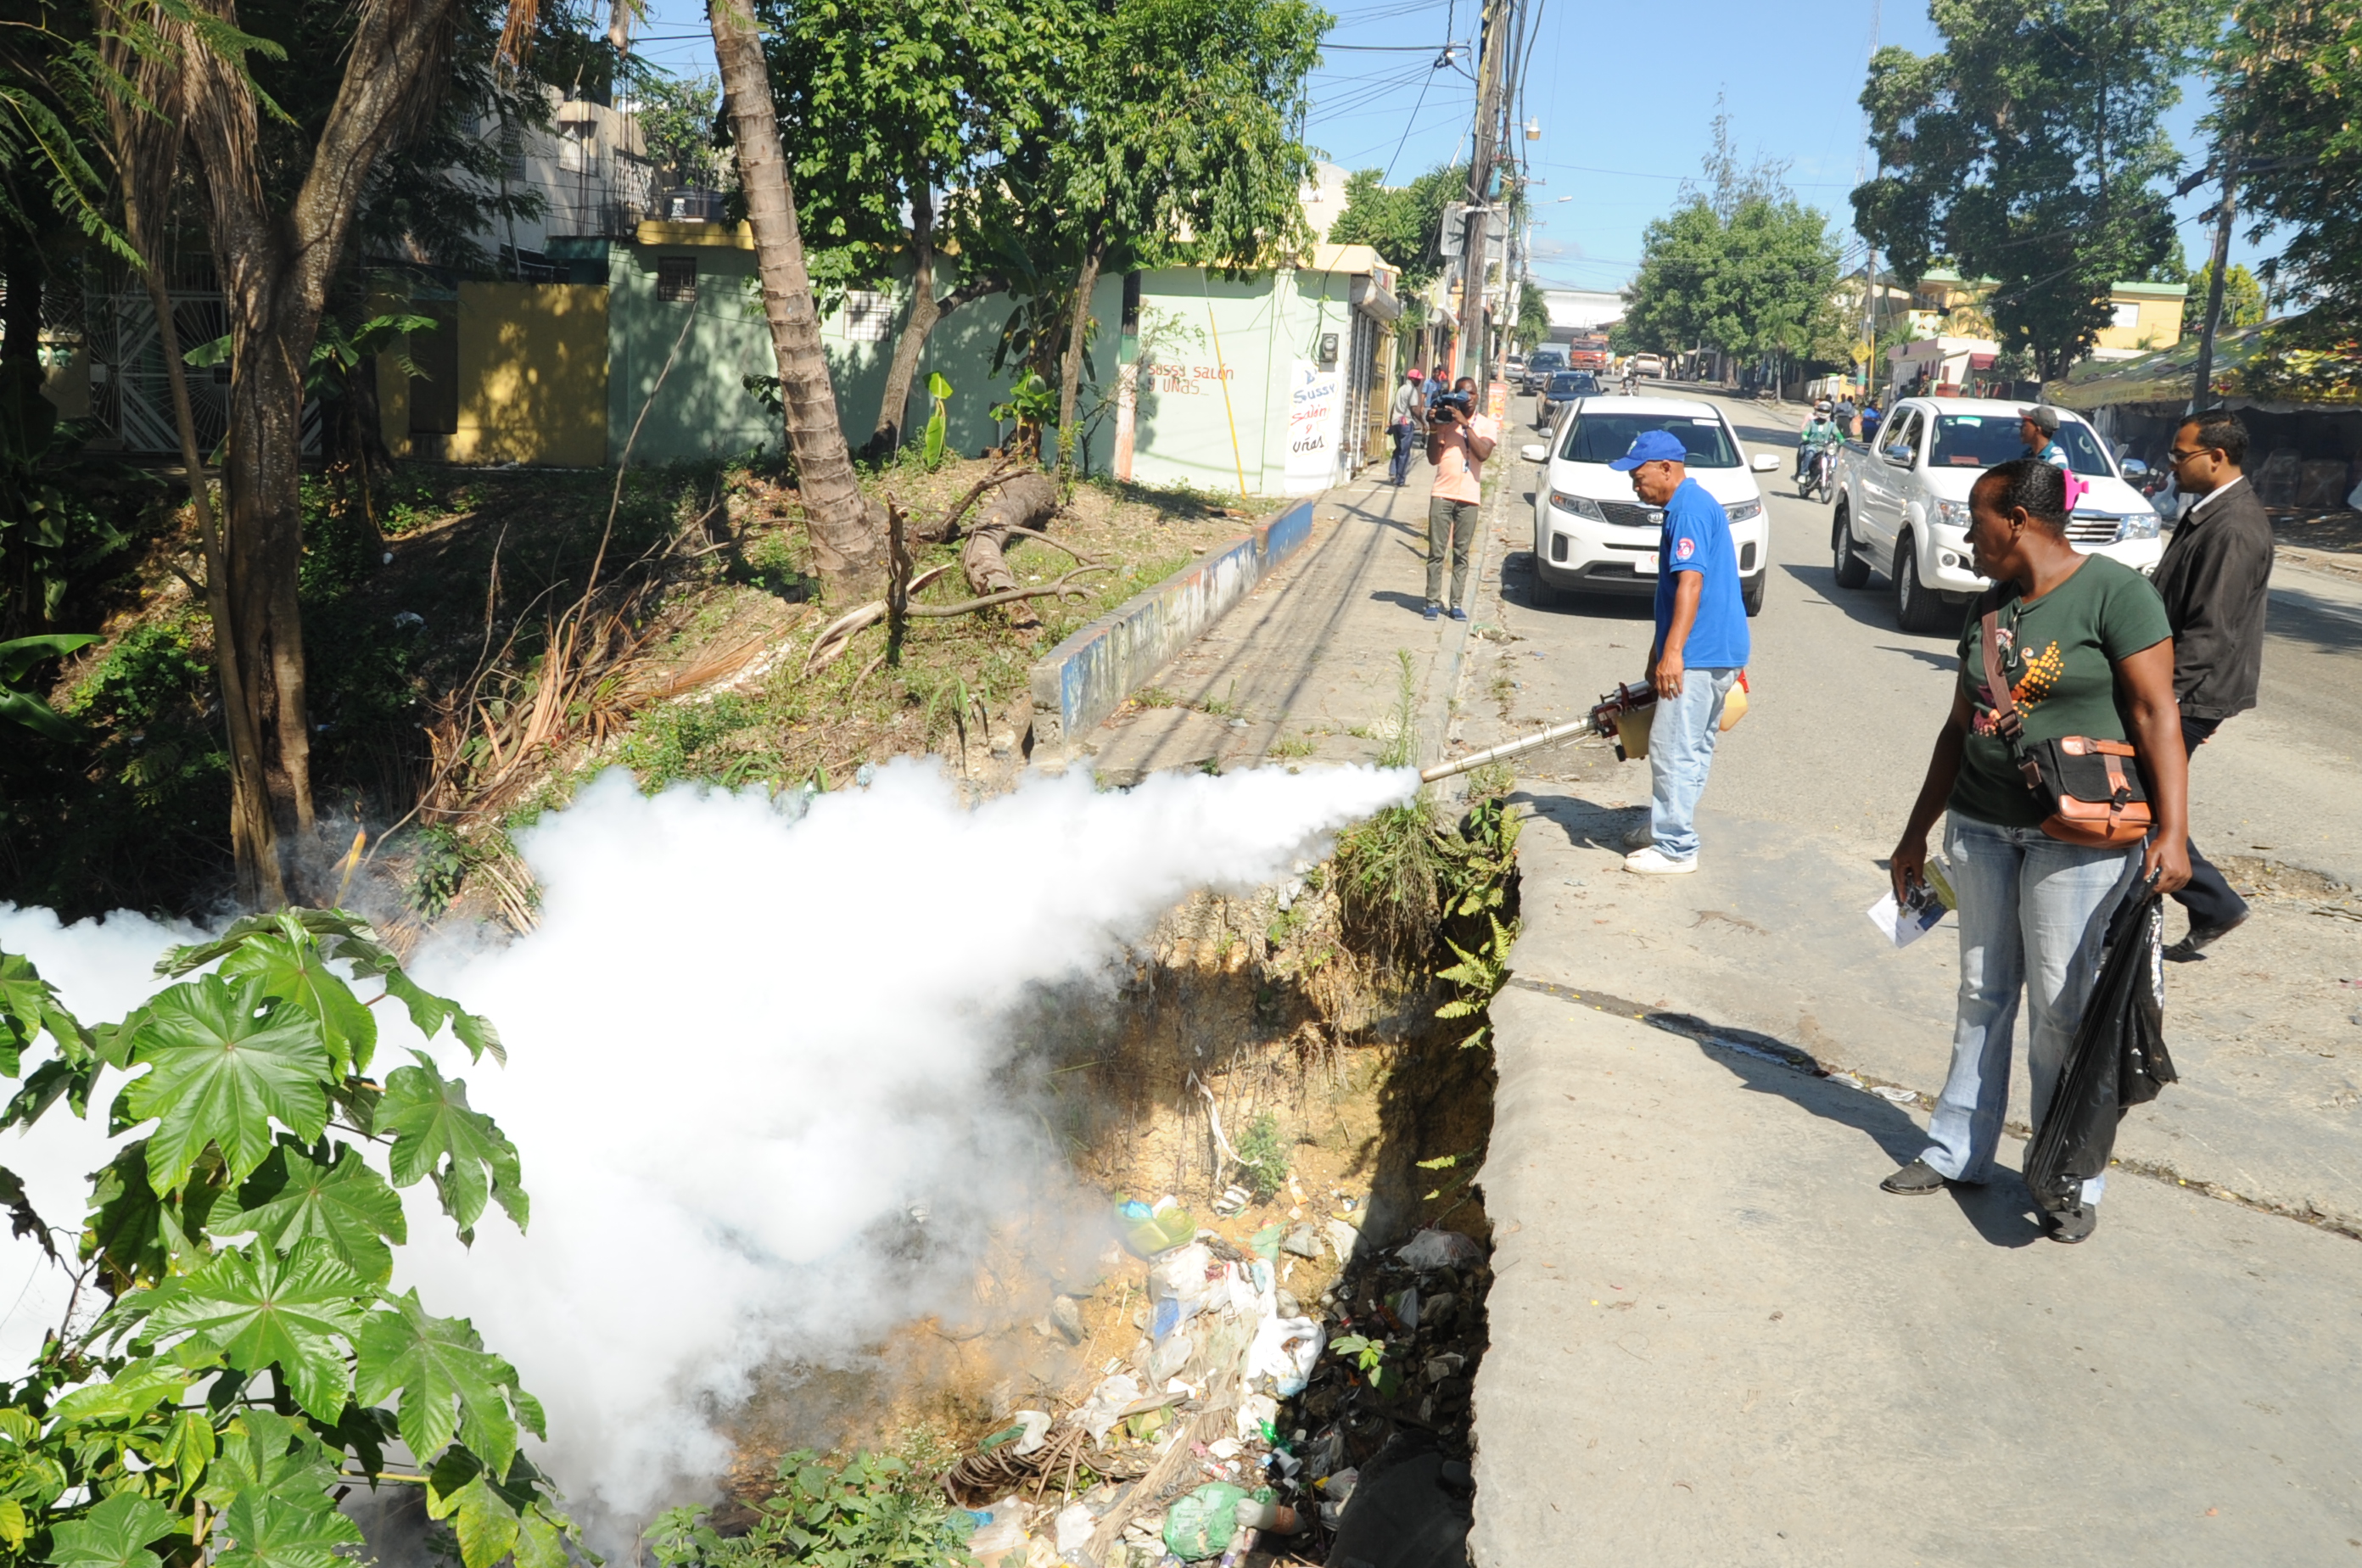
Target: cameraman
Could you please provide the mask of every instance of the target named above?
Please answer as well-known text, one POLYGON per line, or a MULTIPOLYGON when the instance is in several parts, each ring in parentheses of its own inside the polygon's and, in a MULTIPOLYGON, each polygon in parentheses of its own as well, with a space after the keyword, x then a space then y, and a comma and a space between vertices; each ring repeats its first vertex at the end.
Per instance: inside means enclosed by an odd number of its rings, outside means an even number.
POLYGON ((1428 461, 1437 469, 1430 491, 1425 617, 1432 621, 1448 608, 1441 595, 1445 553, 1448 546, 1452 568, 1449 613, 1452 620, 1468 621, 1466 602, 1470 549, 1479 523, 1483 463, 1493 454, 1499 434, 1497 422, 1475 412, 1475 381, 1462 376, 1450 393, 1437 400, 1430 415, 1427 445, 1428 461))

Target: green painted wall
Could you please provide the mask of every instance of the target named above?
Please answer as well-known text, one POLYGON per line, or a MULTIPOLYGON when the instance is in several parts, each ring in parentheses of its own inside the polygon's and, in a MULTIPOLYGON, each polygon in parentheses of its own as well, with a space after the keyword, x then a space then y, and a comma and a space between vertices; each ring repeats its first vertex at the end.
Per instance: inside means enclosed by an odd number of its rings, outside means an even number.
POLYGON ((1142 276, 1131 478, 1146 485, 1182 483, 1223 491, 1245 491, 1268 495, 1286 491, 1289 377, 1297 361, 1316 361, 1322 333, 1339 334, 1341 348, 1351 341, 1351 276, 1293 270, 1232 282, 1190 268, 1147 272, 1142 276))
MULTIPOLYGON (((752 251, 727 245, 651 246, 614 244, 609 266, 609 461, 622 460, 635 421, 646 414, 630 458, 635 464, 734 456, 778 447, 781 429, 743 384, 744 376, 772 374, 774 362, 752 251), (695 257, 699 266, 698 297, 693 304, 657 299, 659 262, 665 257, 695 257), (670 371, 658 379, 678 338, 680 349, 670 371)), ((988 296, 956 310, 934 328, 913 390, 907 425, 915 430, 926 418, 925 381, 931 370, 953 382, 947 439, 952 448, 970 457, 999 440, 999 431, 986 411, 1005 396, 1011 376, 990 374, 991 359, 1010 310, 1005 296, 988 296)), ((822 319, 822 338, 848 442, 858 449, 875 425, 889 360, 908 298, 898 292, 885 339, 855 341, 843 309, 822 319)), ((1103 280, 1094 294, 1094 315, 1101 324, 1093 350, 1099 370, 1112 384, 1123 280, 1103 280)), ((1105 471, 1113 448, 1113 420, 1100 420, 1089 444, 1092 471, 1105 471)), ((1087 381, 1080 402, 1087 410, 1098 400, 1098 389, 1087 381)))

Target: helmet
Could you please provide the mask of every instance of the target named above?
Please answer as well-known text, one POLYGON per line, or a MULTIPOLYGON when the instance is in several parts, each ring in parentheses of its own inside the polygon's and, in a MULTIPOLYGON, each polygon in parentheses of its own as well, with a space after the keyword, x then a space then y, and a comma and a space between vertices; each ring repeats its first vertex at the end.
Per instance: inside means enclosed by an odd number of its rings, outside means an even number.
POLYGON ((1833 411, 1833 403, 1827 397, 1816 402, 1813 412, 1826 414, 1833 411))

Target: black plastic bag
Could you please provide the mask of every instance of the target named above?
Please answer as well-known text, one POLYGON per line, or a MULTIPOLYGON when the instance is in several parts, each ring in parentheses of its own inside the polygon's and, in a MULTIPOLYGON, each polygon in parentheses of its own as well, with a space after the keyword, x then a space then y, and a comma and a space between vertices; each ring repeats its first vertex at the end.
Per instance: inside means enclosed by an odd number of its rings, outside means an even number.
POLYGON ((2126 1108, 2152 1100, 2176 1076, 2162 1036, 2162 911, 2160 896, 2143 886, 2127 894, 2109 922, 2101 970, 2042 1124, 2029 1145, 2025 1177, 2037 1203, 2051 1213, 2070 1211, 2079 1204, 2083 1182, 2104 1172, 2111 1157, 2119 1121, 2126 1108))

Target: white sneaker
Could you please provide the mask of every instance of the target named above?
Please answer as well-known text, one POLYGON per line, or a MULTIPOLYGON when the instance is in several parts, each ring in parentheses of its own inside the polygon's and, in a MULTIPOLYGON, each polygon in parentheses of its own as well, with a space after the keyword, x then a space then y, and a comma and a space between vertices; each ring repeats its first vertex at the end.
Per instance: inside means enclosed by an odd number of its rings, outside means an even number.
POLYGON ((1628 855, 1623 863, 1626 871, 1644 875, 1677 875, 1694 873, 1698 867, 1698 857, 1675 858, 1666 855, 1652 845, 1628 855))
POLYGON ((1627 833, 1622 841, 1628 850, 1638 850, 1650 847, 1654 844, 1652 826, 1646 822, 1627 833))

